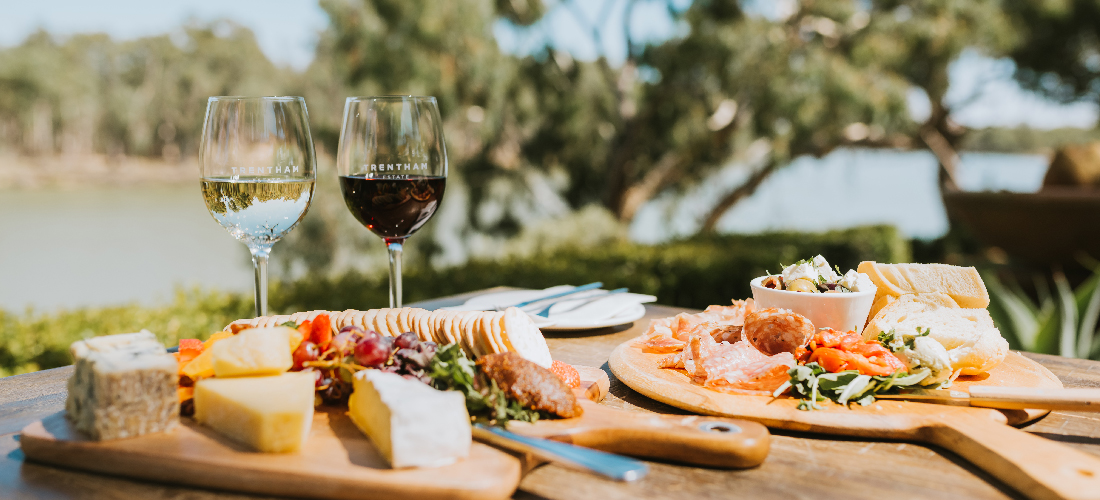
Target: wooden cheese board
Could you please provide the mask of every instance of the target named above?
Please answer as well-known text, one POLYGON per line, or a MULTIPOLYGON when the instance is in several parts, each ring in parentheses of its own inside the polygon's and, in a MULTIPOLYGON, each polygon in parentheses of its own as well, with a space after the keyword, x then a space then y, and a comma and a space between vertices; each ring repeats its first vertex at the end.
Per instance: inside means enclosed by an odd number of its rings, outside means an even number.
MULTIPOLYGON (((804 411, 796 409, 799 401, 793 398, 726 394, 693 384, 685 371, 659 368, 658 361, 668 355, 645 353, 635 345, 637 338, 617 346, 610 356, 609 365, 614 375, 626 385, 649 398, 696 413, 757 421, 771 428, 867 438, 893 439, 932 444, 951 451, 1032 498, 1100 498, 1100 459, 1012 427, 1042 417, 1046 410, 1002 410, 890 400, 878 400, 866 407, 853 404, 847 407, 826 402, 824 410, 804 411)), ((1059 388, 1063 385, 1048 369, 1015 352, 1010 352, 1004 361, 989 373, 976 377, 960 377, 953 388, 964 389, 971 385, 1059 388)))
MULTIPOLYGON (((470 457, 448 467, 392 470, 345 413, 347 408, 323 407, 316 412, 307 447, 295 454, 265 454, 252 452, 185 418, 175 431, 113 441, 91 441, 73 429, 62 411, 23 428, 20 440, 23 452, 30 461, 106 474, 159 482, 222 490, 305 498, 342 499, 391 498, 399 495, 414 498, 482 499, 486 500, 508 498, 515 492, 522 474, 540 464, 529 457, 518 457, 475 441, 470 457)), ((664 416, 620 410, 596 404, 607 393, 609 382, 606 373, 597 368, 579 367, 582 385, 577 391, 585 411, 581 417, 565 420, 544 420, 534 424, 508 426, 511 431, 531 436, 553 439, 613 452, 718 467, 736 468, 759 465, 767 455, 770 441, 767 429, 758 423, 721 418, 664 416)))

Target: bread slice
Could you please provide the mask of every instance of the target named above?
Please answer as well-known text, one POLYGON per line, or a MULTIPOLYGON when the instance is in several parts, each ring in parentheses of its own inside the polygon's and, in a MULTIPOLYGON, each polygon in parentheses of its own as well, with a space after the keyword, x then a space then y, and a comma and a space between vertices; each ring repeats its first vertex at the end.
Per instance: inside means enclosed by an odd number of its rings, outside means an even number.
POLYGON ((941 264, 882 264, 870 261, 860 263, 857 272, 866 273, 879 289, 879 295, 891 295, 900 296, 906 294, 941 292, 950 296, 962 308, 986 308, 989 304, 989 295, 982 279, 974 267, 964 267, 941 264))
POLYGON ((863 333, 865 339, 875 339, 880 332, 893 330, 904 335, 915 335, 918 328, 930 330, 929 336, 942 344, 947 350, 951 360, 953 370, 961 370, 961 375, 976 375, 990 370, 1002 361, 1008 352, 1008 344, 994 324, 987 310, 980 308, 961 308, 943 294, 911 294, 901 296, 882 309, 871 321, 863 333))

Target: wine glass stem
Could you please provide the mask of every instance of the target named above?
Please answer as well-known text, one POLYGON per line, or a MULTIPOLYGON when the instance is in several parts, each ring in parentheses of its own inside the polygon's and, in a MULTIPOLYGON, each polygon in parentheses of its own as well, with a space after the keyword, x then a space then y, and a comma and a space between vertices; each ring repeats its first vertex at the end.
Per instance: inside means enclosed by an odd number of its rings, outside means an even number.
POLYGON ((391 308, 398 308, 402 307, 402 273, 401 264, 403 245, 403 240, 398 240, 394 241, 387 241, 387 247, 389 255, 390 273, 390 287, 389 302, 391 308))
POLYGON ((267 302, 268 282, 268 262, 271 248, 267 245, 262 247, 250 248, 255 271, 255 302, 256 316, 258 317, 267 315, 268 306, 267 302))

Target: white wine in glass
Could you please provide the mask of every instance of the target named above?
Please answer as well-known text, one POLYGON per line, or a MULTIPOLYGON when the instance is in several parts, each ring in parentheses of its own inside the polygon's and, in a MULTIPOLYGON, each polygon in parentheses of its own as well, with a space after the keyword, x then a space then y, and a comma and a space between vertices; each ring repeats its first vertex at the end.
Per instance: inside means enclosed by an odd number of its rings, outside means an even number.
POLYGON ((230 96, 209 98, 200 149, 201 191, 210 215, 237 239, 247 245, 252 255, 256 277, 256 316, 267 316, 267 264, 272 246, 298 224, 310 206, 315 184, 315 153, 309 129, 305 101, 300 97, 243 97, 230 96))

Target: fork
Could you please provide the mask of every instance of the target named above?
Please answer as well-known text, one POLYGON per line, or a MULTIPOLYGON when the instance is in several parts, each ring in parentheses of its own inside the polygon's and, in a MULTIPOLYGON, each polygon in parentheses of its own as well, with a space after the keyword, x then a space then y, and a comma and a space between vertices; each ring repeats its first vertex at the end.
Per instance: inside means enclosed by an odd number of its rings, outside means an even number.
MULTIPOLYGON (((593 302, 600 300, 609 295, 628 292, 628 288, 623 288, 615 289, 591 298, 577 305, 574 309, 593 302)), ((557 304, 564 301, 574 299, 561 299, 550 304, 536 314, 536 316, 547 318, 552 307, 557 304)))

